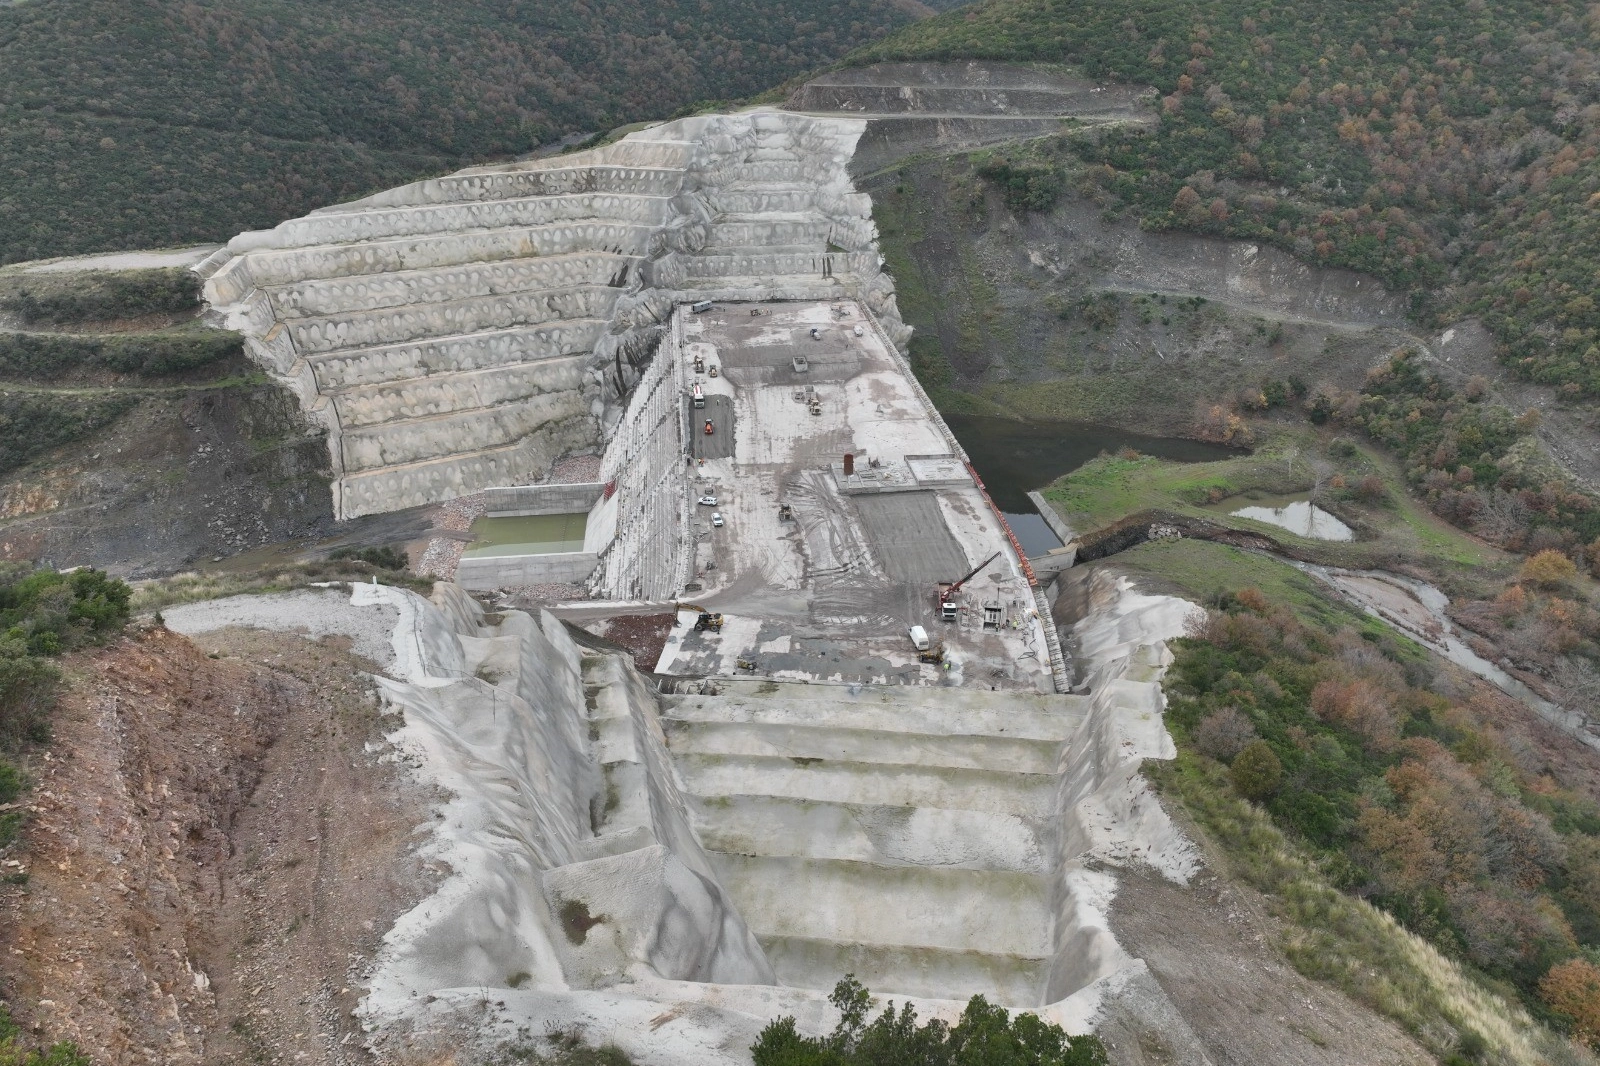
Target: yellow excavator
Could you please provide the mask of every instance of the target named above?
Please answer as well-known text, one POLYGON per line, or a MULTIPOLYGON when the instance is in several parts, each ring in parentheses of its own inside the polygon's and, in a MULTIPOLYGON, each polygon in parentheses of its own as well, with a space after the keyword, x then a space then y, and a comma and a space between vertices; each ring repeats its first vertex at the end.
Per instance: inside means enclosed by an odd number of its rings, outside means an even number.
POLYGON ((708 630, 720 632, 724 624, 724 616, 720 613, 713 613, 703 606, 689 603, 677 602, 674 606, 679 610, 688 610, 698 612, 694 627, 695 631, 703 631, 708 630))

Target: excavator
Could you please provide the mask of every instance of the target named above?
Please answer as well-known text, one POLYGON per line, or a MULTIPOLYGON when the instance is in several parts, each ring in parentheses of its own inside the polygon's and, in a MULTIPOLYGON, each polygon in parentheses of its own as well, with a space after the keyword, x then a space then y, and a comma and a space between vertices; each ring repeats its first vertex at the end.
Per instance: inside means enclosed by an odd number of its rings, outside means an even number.
POLYGON ((957 596, 963 586, 993 562, 1002 553, 996 552, 954 583, 941 583, 938 593, 941 619, 947 622, 954 622, 957 618, 959 607, 957 596))
POLYGON ((695 604, 679 602, 674 605, 679 610, 688 610, 698 612, 694 626, 695 632, 708 630, 720 632, 724 624, 724 616, 720 613, 714 613, 702 606, 695 604))

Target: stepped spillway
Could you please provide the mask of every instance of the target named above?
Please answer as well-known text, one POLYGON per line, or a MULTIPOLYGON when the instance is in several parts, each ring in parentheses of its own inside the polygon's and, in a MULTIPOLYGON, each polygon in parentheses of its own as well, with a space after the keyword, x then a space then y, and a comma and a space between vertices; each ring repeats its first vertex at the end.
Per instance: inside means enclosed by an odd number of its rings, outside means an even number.
POLYGON ((864 122, 757 111, 686 119, 641 131, 609 146, 550 159, 477 168, 408 185, 239 237, 199 266, 208 302, 226 324, 244 333, 249 353, 298 395, 305 410, 328 431, 336 515, 343 518, 437 502, 487 487, 535 482, 561 454, 600 448, 658 343, 674 302, 704 299, 862 299, 900 341, 904 339, 890 283, 880 270, 868 197, 855 191, 846 169, 864 122))
POLYGON ((828 990, 842 973, 854 973, 871 987, 936 998, 957 998, 977 992, 1011 1006, 1043 1005, 1053 952, 1052 855, 1059 751, 1084 718, 1088 697, 1005 694, 963 690, 725 682, 717 695, 666 696, 664 724, 669 748, 689 799, 693 823, 725 888, 765 950, 781 983, 828 990))

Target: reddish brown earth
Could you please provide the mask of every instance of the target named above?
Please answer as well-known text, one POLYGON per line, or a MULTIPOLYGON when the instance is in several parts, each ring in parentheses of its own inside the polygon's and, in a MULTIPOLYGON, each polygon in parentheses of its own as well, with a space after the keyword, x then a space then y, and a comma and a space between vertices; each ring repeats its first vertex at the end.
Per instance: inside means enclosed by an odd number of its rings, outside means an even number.
POLYGON ((427 798, 381 755, 385 726, 362 662, 333 644, 261 632, 223 631, 197 644, 157 626, 67 660, 69 681, 48 754, 34 761, 30 820, 7 858, 29 874, 25 884, 0 886, 0 991, 35 1040, 74 1040, 97 1064, 352 1063, 370 1060, 351 1012, 361 994, 360 973, 394 918, 423 896, 433 878, 409 852, 428 817, 427 798))

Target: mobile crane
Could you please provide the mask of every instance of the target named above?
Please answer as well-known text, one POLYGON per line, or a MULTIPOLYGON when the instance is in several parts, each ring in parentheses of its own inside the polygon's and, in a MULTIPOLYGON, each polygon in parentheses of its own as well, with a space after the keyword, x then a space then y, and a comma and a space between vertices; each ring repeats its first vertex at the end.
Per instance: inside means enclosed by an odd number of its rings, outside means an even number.
POLYGON ((954 583, 941 583, 938 593, 941 620, 952 623, 956 620, 959 608, 958 594, 964 585, 1000 556, 1001 552, 996 552, 954 583))

